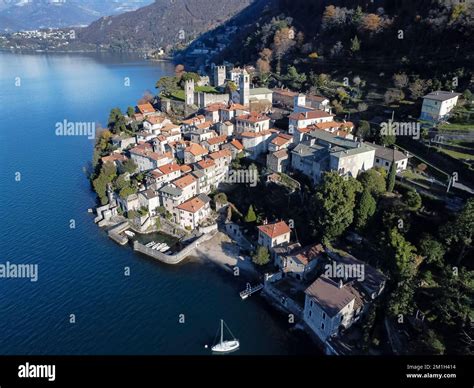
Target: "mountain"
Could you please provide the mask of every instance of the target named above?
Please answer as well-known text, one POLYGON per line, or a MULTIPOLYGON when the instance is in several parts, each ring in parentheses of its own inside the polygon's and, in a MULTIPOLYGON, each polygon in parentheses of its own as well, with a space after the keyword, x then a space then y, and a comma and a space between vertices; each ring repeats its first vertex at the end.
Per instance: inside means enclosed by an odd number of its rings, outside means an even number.
POLYGON ((45 28, 58 28, 76 26, 85 26, 103 16, 112 15, 134 10, 140 7, 150 4, 153 0, 0 0, 0 31, 4 32, 45 28))
POLYGON ((202 33, 212 29, 223 23, 250 5, 255 0, 160 0, 156 0, 154 3, 134 11, 115 16, 101 18, 85 28, 78 30, 77 38, 83 44, 91 44, 104 49, 112 49, 126 51, 146 51, 161 47, 174 46, 179 43, 187 44, 202 33))
MULTIPOLYGON (((220 62, 225 60, 238 64, 256 63, 263 49, 267 48, 273 51, 272 68, 278 64, 284 72, 289 64, 308 74, 311 70, 328 72, 338 68, 363 68, 381 72, 393 69, 421 72, 434 71, 447 74, 461 67, 472 69, 474 56, 474 1, 434 0, 379 0, 369 2, 365 0, 322 0, 318 1, 296 0, 274 0, 271 7, 263 8, 261 12, 255 13, 238 25, 238 32, 224 49, 212 58, 206 57, 207 62, 220 62), (275 38, 284 26, 292 29, 300 38, 293 43, 283 41, 283 46, 276 47, 275 38), (309 53, 317 56, 317 60, 308 60, 309 53), (292 43, 287 47, 283 47, 285 43, 292 43)), ((192 46, 205 45, 218 37, 226 24, 195 41, 192 46)), ((190 57, 192 48, 183 51, 184 56, 190 57)))

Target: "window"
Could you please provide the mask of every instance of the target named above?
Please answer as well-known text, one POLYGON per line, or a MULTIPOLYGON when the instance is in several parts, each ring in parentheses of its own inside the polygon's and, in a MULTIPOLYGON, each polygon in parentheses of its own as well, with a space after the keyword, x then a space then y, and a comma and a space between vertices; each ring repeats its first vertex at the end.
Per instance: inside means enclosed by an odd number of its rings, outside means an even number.
POLYGON ((323 331, 325 327, 324 323, 321 323, 321 328, 323 331))
POLYGON ((389 162, 387 160, 385 163, 385 166, 389 166, 389 162))
POLYGON ((376 163, 379 163, 380 161, 380 159, 378 158, 376 158, 376 163))
POLYGON ((311 299, 310 303, 310 307, 314 306, 313 305, 313 301, 311 299))
POLYGON ((326 319, 326 315, 324 311, 322 314, 322 318, 325 319, 326 319))
POLYGON ((310 309, 309 313, 309 317, 313 316, 312 315, 312 311, 310 309))

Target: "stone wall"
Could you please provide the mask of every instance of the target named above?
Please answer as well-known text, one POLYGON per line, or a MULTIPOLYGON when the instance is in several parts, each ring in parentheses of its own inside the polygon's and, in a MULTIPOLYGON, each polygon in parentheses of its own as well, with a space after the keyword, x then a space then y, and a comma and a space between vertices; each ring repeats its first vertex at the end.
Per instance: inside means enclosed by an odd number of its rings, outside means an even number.
POLYGON ((195 240, 180 251, 172 255, 168 255, 159 251, 149 248, 142 244, 135 240, 133 246, 134 250, 144 254, 166 264, 173 265, 178 264, 188 257, 199 245, 210 239, 215 235, 216 231, 212 231, 212 232, 204 234, 195 240))

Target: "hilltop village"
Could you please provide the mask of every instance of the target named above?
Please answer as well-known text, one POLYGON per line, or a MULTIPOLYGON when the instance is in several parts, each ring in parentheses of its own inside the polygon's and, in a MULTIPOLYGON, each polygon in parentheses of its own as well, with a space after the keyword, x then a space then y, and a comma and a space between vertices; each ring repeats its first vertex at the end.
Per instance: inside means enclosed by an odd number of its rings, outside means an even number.
MULTIPOLYGON (((169 264, 178 264, 202 244, 221 245, 223 236, 236 247, 236 261, 244 261, 256 268, 264 295, 294 323, 311 335, 327 354, 402 352, 403 341, 392 320, 375 322, 375 309, 379 298, 385 298, 387 281, 395 278, 376 260, 359 259, 347 251, 352 246, 363 255, 361 233, 374 215, 376 202, 396 201, 410 204, 401 213, 421 209, 421 196, 411 189, 401 194, 392 193, 396 180, 408 167, 411 156, 402 150, 365 141, 358 136, 354 123, 336 117, 329 99, 321 95, 305 94, 285 88, 251 87, 252 68, 236 68, 227 64, 213 67, 208 75, 187 72, 180 66, 175 77, 166 77, 158 81, 159 94, 142 100, 124 114, 117 108, 111 111, 108 128, 98 135, 95 149, 92 182, 101 202, 97 210, 97 225, 109 228, 109 235, 122 245, 132 240, 135 250, 169 264), (154 234, 172 236, 175 243, 161 251, 153 249, 154 240, 146 244, 134 237, 154 234), (337 247, 331 243, 353 223, 355 227, 347 236, 351 243, 337 247), (330 200, 338 196, 343 199, 339 214, 332 219, 330 200), (370 342, 368 335, 374 331, 385 330, 384 341, 370 342), (321 210, 314 212, 312 196, 316 187, 321 210), (319 229, 312 222, 325 226, 325 233, 312 232, 319 229), (343 212, 352 214, 345 221, 343 212)), ((458 95, 450 92, 439 92, 426 97, 426 101, 447 101, 455 107, 458 95)), ((391 305, 392 315, 404 311, 400 295, 391 305)), ((390 233, 393 242, 404 238, 395 228, 390 233)), ((428 103, 423 109, 424 119, 430 107, 428 103)))

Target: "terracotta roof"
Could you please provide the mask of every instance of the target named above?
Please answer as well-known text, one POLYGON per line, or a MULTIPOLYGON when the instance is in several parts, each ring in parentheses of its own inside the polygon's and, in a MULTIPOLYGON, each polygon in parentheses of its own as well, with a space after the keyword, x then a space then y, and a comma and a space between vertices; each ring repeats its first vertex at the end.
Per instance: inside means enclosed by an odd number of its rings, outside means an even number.
POLYGON ((170 174, 172 173, 180 170, 180 166, 176 163, 170 163, 157 168, 164 174, 170 174))
POLYGON ((160 116, 151 116, 144 120, 152 124, 159 124, 163 123, 166 119, 166 117, 160 116))
POLYGON ((244 137, 251 137, 249 138, 256 137, 260 137, 264 136, 269 135, 272 133, 270 130, 266 130, 268 131, 254 132, 246 131, 241 133, 241 136, 244 137))
POLYGON ((167 132, 180 131, 180 130, 179 126, 176 125, 171 123, 164 126, 163 127, 161 130, 163 132, 167 132))
POLYGON ((215 145, 220 143, 224 143, 226 141, 227 137, 226 135, 221 135, 223 136, 217 136, 206 140, 206 142, 210 145, 215 145))
POLYGON ((102 163, 112 162, 117 161, 125 161, 128 159, 125 155, 118 153, 114 153, 112 154, 101 158, 102 163))
POLYGON ((141 104, 137 105, 137 107, 140 112, 140 113, 145 114, 149 113, 153 113, 156 111, 150 103, 144 103, 146 104, 141 104))
POLYGON ((183 173, 187 173, 192 171, 192 168, 190 166, 186 165, 181 165, 180 168, 183 173))
POLYGON ((293 253, 292 253, 302 264, 307 265, 310 261, 315 259, 322 255, 325 251, 324 247, 320 244, 314 244, 300 249, 293 253))
POLYGON ((187 124, 192 125, 198 123, 204 122, 205 120, 205 116, 201 115, 200 115, 193 117, 189 119, 181 121, 182 124, 187 124))
POLYGON ((313 119, 329 117, 334 117, 333 115, 327 112, 320 110, 311 110, 313 111, 303 112, 296 112, 292 113, 289 117, 291 120, 295 120, 299 121, 302 120, 313 119))
POLYGON ((305 292, 308 296, 314 298, 318 304, 330 317, 334 317, 336 315, 348 304, 356 297, 345 286, 341 287, 335 282, 325 276, 321 276, 306 289, 305 292))
POLYGON ((174 185, 179 188, 182 189, 188 186, 197 180, 190 174, 187 174, 179 178, 172 182, 173 184, 174 185))
POLYGON ((193 154, 194 156, 205 155, 209 152, 206 149, 200 145, 196 143, 192 143, 187 147, 186 147, 184 151, 193 154))
POLYGON ((208 121, 198 124, 195 125, 197 129, 206 129, 211 127, 214 123, 211 121, 208 121))
POLYGON ((231 158, 232 156, 232 154, 230 150, 226 149, 222 150, 220 150, 209 154, 209 157, 213 159, 214 160, 221 158, 227 157, 231 158))
POLYGON ((276 137, 270 142, 273 144, 278 146, 282 146, 288 143, 288 141, 289 143, 291 138, 289 139, 280 135, 276 137))
POLYGON ((206 205, 207 204, 198 197, 194 197, 184 202, 178 206, 177 205, 177 209, 185 211, 191 213, 195 213, 200 210, 200 209, 206 205))
POLYGON ((239 116, 235 119, 252 123, 255 123, 269 120, 271 119, 267 116, 263 114, 260 114, 255 112, 251 112, 251 113, 239 116))
POLYGON ((243 150, 244 148, 242 144, 236 139, 235 139, 230 142, 230 144, 231 144, 236 148, 239 150, 243 150))
POLYGON ((267 224, 259 226, 257 227, 260 231, 268 236, 272 239, 287 233, 290 233, 291 231, 289 227, 284 221, 280 221, 272 224, 267 224))
POLYGON ((210 168, 215 166, 215 164, 213 160, 211 159, 205 159, 200 161, 196 164, 202 169, 205 169, 210 168))
POLYGON ((226 104, 222 103, 212 103, 205 107, 205 111, 208 112, 215 112, 221 110, 219 109, 224 109, 228 106, 226 104))

